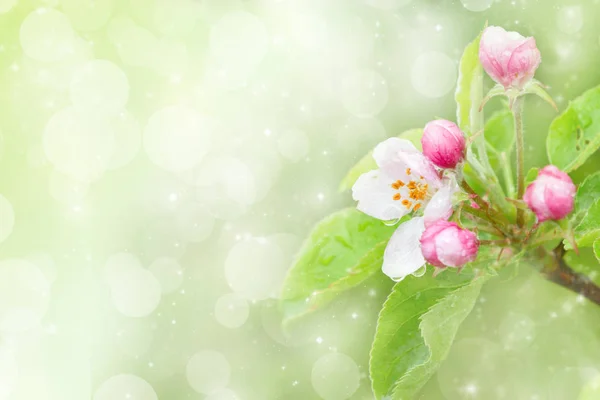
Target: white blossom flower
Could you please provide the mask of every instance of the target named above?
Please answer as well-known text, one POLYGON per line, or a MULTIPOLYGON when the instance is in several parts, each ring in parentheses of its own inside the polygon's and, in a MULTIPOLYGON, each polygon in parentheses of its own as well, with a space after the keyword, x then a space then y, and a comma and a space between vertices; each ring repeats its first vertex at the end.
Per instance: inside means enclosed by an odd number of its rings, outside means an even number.
POLYGON ((391 238, 384 253, 383 272, 394 280, 400 280, 421 268, 426 262, 420 247, 420 239, 426 227, 439 220, 446 220, 452 215, 452 197, 458 189, 455 179, 451 177, 442 178, 436 168, 410 141, 397 138, 390 138, 378 145, 373 152, 373 156, 379 169, 370 171, 360 176, 353 188, 353 197, 358 203, 357 208, 366 214, 384 221, 397 220, 408 214, 423 210, 423 216, 417 216, 400 225, 391 238))

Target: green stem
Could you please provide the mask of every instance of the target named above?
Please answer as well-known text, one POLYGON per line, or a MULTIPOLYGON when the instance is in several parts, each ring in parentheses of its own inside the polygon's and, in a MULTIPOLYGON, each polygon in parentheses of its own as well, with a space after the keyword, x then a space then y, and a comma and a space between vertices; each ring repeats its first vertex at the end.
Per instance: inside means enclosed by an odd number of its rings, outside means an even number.
POLYGON ((502 222, 497 220, 491 215, 487 212, 483 210, 474 208, 470 206, 463 206, 462 209, 463 211, 490 223, 496 229, 497 229, 500 234, 505 237, 511 236, 504 230, 502 226, 502 222))
MULTIPOLYGON (((517 199, 522 199, 525 191, 524 148, 523 115, 523 98, 522 97, 515 99, 512 109, 514 120, 516 143, 516 157, 517 189, 517 199)), ((517 209, 517 224, 521 229, 524 224, 524 211, 521 209, 517 209)))
POLYGON ((492 203, 503 211, 504 214, 511 215, 513 207, 506 201, 505 196, 497 176, 490 163, 487 152, 484 128, 485 128, 485 122, 483 110, 481 107, 484 95, 483 90, 483 70, 480 65, 474 74, 471 89, 471 108, 469 118, 471 136, 476 133, 481 131, 484 133, 476 135, 473 139, 473 155, 468 154, 468 161, 478 173, 478 177, 482 182, 489 189, 487 193, 492 203))
POLYGON ((515 186, 513 176, 512 168, 509 160, 506 153, 503 152, 499 154, 502 161, 504 167, 502 169, 503 173, 507 192, 507 196, 511 198, 515 196, 515 186))
POLYGON ((502 240, 481 240, 479 241, 480 245, 492 245, 502 247, 509 247, 511 244, 509 240, 504 240, 500 239, 502 240))

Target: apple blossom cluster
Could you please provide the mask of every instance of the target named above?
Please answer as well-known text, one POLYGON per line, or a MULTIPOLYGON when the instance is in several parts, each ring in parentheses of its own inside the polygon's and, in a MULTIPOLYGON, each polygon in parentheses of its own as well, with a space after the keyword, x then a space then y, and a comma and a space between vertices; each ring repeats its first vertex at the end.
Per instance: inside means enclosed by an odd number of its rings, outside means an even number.
MULTIPOLYGON (((411 141, 399 138, 390 138, 379 144, 373 151, 373 156, 378 168, 361 175, 353 187, 353 199, 358 202, 357 208, 366 214, 384 221, 402 222, 390 239, 385 250, 382 269, 385 274, 397 281, 420 270, 424 265, 429 264, 436 268, 436 273, 449 267, 460 269, 476 259, 481 242, 478 238, 477 229, 468 229, 461 226, 460 217, 453 216, 455 210, 464 202, 472 209, 479 209, 481 203, 489 210, 495 207, 485 197, 475 194, 464 181, 463 166, 468 162, 467 153, 473 139, 469 137, 452 121, 438 119, 425 124, 421 141, 422 151, 418 150, 411 141)), ((480 40, 479 57, 483 70, 506 91, 521 96, 534 81, 533 77, 542 59, 533 37, 526 38, 515 32, 508 32, 499 27, 492 26, 485 29, 480 40)), ((572 211, 576 189, 568 175, 550 164, 541 170, 536 180, 527 187, 523 197, 514 201, 523 200, 536 217, 538 224, 548 220, 560 220, 572 211)))

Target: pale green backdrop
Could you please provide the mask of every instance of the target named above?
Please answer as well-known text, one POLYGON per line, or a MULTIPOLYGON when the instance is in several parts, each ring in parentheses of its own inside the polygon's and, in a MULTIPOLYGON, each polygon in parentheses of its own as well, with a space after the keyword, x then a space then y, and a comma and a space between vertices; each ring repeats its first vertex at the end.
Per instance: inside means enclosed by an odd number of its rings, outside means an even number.
MULTIPOLYGON (((311 400, 371 399, 367 359, 377 313, 393 283, 382 275, 350 293, 286 338, 279 327, 278 290, 298 246, 313 224, 336 209, 352 205, 350 194, 336 191, 347 169, 379 141, 438 117, 454 119, 453 94, 459 56, 487 22, 536 37, 543 59, 538 74, 562 110, 570 99, 600 82, 600 0, 513 0, 0 0, 0 400, 201 400, 311 400)), ((582 386, 600 376, 600 309, 525 272, 516 279, 491 285, 463 326, 446 363, 426 387, 422 399, 576 400, 582 386)), ((555 111, 538 99, 528 98, 526 108, 526 167, 545 165, 544 139, 555 111)), ((597 156, 573 176, 578 181, 599 166, 597 156)), ((584 253, 580 268, 599 268, 584 253)))

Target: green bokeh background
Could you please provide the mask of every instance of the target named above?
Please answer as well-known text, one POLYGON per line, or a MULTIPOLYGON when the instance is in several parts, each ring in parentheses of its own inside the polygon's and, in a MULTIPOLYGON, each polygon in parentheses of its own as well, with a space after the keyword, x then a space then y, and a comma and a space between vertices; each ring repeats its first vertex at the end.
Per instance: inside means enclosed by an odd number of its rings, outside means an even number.
MULTIPOLYGON (((506 0, 495 1, 391 0, 0 0, 0 193, 11 203, 15 221, 8 238, 0 243, 0 318, 12 307, 40 300, 36 323, 24 330, 0 324, 0 399, 31 400, 212 399, 370 399, 368 353, 379 307, 393 284, 381 275, 352 291, 284 338, 278 324, 277 287, 302 239, 321 217, 352 203, 350 194, 336 192, 344 173, 377 142, 438 117, 455 119, 454 87, 444 89, 465 45, 488 23, 536 37, 543 61, 536 77, 547 85, 561 110, 577 95, 600 82, 600 1, 506 0), (130 91, 124 108, 139 125, 124 132, 134 138, 130 158, 117 169, 102 169, 94 179, 84 179, 73 169, 59 167, 44 141, 50 117, 73 103, 73 78, 86 60, 107 59, 124 71, 130 91), (191 171, 172 172, 157 165, 143 144, 150 116, 167 106, 184 104, 212 121, 205 133, 213 142, 191 171), (180 265, 182 282, 142 318, 121 313, 106 271, 111 255, 129 252, 146 272, 155 260, 166 256, 180 265), (55 33, 42 25, 23 38, 22 23, 40 6, 65 14, 79 44, 74 53, 49 61, 36 58, 36 46, 55 33), (47 292, 28 285, 29 274, 20 281, 6 272, 6 259, 25 259, 48 280, 47 292), (186 367, 193 356, 204 349, 219 352, 226 361, 225 367, 207 362, 205 373, 186 378, 186 367), (151 390, 130 377, 112 387, 110 395, 98 389, 110 378, 124 373, 144 379, 151 390), (420 54, 444 53, 449 64, 414 66, 420 54), (332 352, 345 354, 354 361, 330 364, 314 372, 315 363, 332 352), (214 310, 220 298, 235 291, 239 297, 233 311, 214 310), (250 317, 239 327, 229 329, 221 320, 242 316, 247 305, 250 317), (200 381, 213 382, 213 394, 198 392, 191 386, 200 381), (222 19, 245 10, 243 24, 224 24, 222 19), (356 70, 379 74, 376 79, 348 80, 356 70), (258 249, 266 243, 278 251, 270 257, 258 249), (189 229, 203 232, 201 240, 189 240, 189 229), (430 82, 439 84, 425 94, 422 88, 430 82), (35 48, 24 52, 23 41, 35 48)), ((600 309, 524 270, 517 277, 490 284, 462 328, 446 363, 423 391, 422 399, 577 399, 581 387, 600 375, 600 309)), ((555 111, 536 97, 526 99, 526 167, 546 165, 545 136, 555 111)), ((119 289, 136 311, 151 302, 141 296, 153 291, 135 278, 119 289)), ((572 176, 577 182, 598 169, 600 158, 596 155, 572 176)), ((52 151, 71 156, 87 130, 81 139, 59 143, 52 151)), ((573 263, 580 269, 597 270, 597 262, 586 253, 573 263)), ((90 121, 111 119, 88 109, 90 121)), ((163 285, 177 279, 170 275, 155 278, 163 285)), ((0 227, 8 225, 8 217, 0 212, 0 227)), ((110 92, 115 82, 98 82, 110 92)), ((91 99, 98 85, 83 91, 91 99)), ((114 151, 124 144, 117 137, 114 151)), ((489 110, 501 105, 494 99, 489 110)), ((118 265, 125 271, 132 262, 118 265)), ((88 159, 78 165, 85 171, 88 159)))

